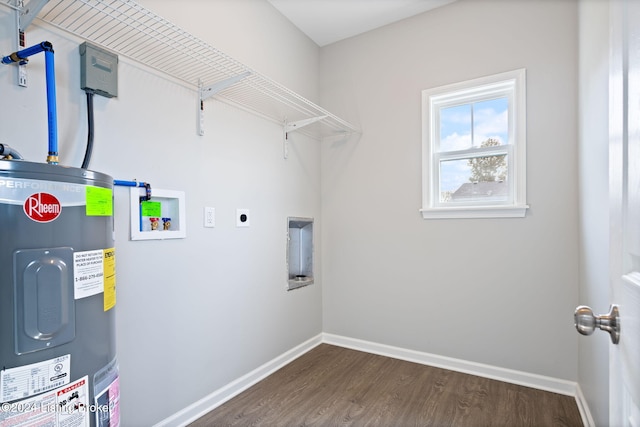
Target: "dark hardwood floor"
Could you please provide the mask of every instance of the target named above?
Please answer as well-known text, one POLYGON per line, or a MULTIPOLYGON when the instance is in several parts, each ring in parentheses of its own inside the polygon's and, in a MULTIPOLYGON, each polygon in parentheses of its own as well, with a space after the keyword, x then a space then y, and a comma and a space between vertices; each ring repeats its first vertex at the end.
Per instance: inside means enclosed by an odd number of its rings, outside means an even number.
POLYGON ((499 426, 512 427, 583 426, 575 398, 521 386, 329 345, 323 343, 193 423, 190 427, 213 426, 389 426, 397 427, 414 426, 499 426))

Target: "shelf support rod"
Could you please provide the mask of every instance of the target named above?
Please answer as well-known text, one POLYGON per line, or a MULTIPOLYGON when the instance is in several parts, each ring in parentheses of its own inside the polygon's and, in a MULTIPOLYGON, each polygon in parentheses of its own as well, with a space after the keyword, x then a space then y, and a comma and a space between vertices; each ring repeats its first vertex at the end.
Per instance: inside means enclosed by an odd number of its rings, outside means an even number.
POLYGON ((286 118, 285 119, 283 127, 284 133, 283 143, 284 145, 283 149, 284 151, 284 159, 288 159, 288 141, 289 133, 294 132, 303 128, 309 125, 324 119, 329 116, 325 115, 321 115, 323 116, 318 116, 300 120, 293 122, 288 122, 286 118))
POLYGON ((204 101, 209 98, 214 96, 222 91, 239 82, 253 73, 250 70, 245 72, 220 81, 208 86, 204 87, 200 81, 198 85, 199 100, 198 111, 198 134, 202 136, 204 133, 204 101))
MULTIPOLYGON (((49 0, 31 0, 22 9, 20 23, 20 31, 24 32, 28 26, 29 26, 49 0)), ((22 2, 22 0, 19 1, 22 2)))
MULTIPOLYGON (((32 0, 25 5, 23 0, 15 0, 15 6, 9 6, 14 9, 15 13, 16 33, 17 37, 16 48, 18 51, 24 49, 26 46, 25 35, 26 30, 42 9, 47 4, 49 0, 32 0)), ((17 84, 23 87, 27 87, 27 74, 26 65, 29 60, 25 59, 17 64, 17 84)))

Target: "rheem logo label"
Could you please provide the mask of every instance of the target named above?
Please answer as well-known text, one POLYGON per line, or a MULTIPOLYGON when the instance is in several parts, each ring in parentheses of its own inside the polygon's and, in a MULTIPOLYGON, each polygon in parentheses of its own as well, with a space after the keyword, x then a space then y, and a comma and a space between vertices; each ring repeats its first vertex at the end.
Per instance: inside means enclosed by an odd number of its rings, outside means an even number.
POLYGON ((36 222, 45 223, 53 221, 60 215, 62 208, 61 204, 55 196, 47 193, 36 193, 27 198, 23 206, 25 214, 31 219, 36 222))

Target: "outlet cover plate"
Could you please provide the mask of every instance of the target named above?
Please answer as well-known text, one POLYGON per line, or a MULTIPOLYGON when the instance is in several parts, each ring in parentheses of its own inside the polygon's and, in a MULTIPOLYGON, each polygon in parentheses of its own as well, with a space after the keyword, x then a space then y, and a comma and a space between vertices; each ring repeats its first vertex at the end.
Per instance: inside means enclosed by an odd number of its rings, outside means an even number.
POLYGON ((204 207, 204 221, 203 226, 207 228, 211 228, 215 227, 215 208, 211 207, 204 207))

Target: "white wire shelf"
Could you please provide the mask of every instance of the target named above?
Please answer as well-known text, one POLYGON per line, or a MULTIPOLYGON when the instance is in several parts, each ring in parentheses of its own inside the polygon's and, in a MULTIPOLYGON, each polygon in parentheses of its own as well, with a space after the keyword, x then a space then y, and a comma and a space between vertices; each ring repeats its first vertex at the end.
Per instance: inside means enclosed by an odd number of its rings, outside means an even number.
POLYGON ((37 17, 46 23, 166 74, 198 89, 202 100, 212 95, 222 101, 285 125, 285 132, 296 130, 295 124, 300 122, 300 132, 318 138, 360 132, 354 126, 278 83, 257 72, 131 0, 37 0, 45 3, 37 17), (212 86, 213 90, 206 92, 212 86))

